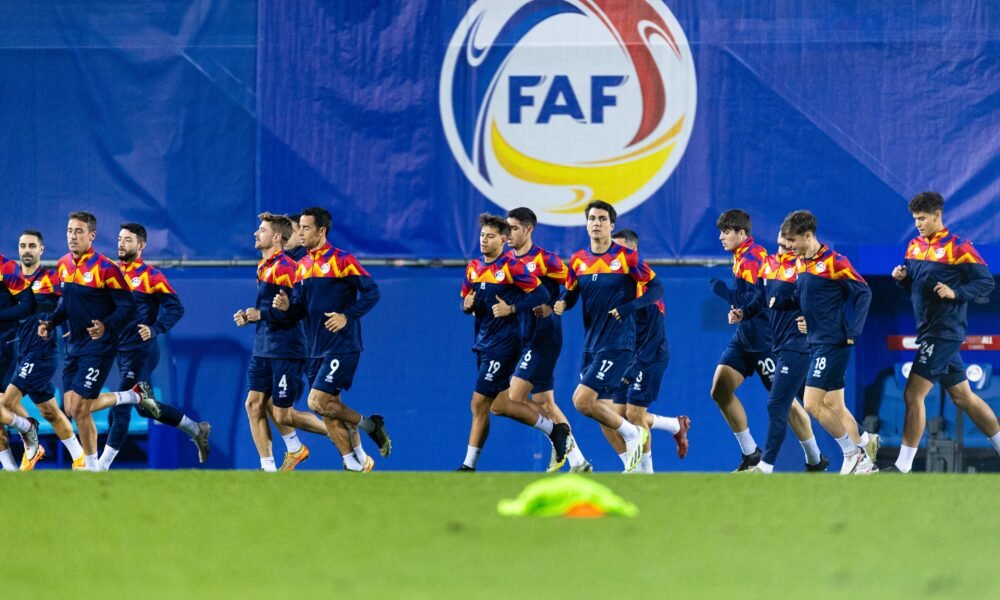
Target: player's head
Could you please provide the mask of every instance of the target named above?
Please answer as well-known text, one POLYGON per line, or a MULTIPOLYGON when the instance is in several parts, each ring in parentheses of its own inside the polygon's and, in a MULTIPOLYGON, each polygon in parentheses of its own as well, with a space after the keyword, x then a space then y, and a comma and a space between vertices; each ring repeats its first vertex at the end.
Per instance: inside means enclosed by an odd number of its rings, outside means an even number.
POLYGON ((777 237, 776 245, 778 254, 785 254, 792 253, 792 249, 780 231, 777 237))
POLYGON ((510 227, 507 221, 502 217, 488 213, 484 213, 479 216, 480 232, 480 247, 484 256, 489 257, 493 257, 499 255, 510 234, 510 227))
POLYGON ((935 192, 927 191, 918 194, 911 199, 908 206, 920 235, 928 237, 943 229, 943 215, 944 199, 941 194, 935 192))
POLYGON ((720 233, 719 238, 725 250, 731 252, 735 251, 751 234, 751 219, 748 213, 741 209, 731 209, 722 213, 716 221, 716 225, 720 233))
POLYGON ((593 240, 604 240, 609 239, 615 223, 617 215, 615 208, 610 204, 601 200, 593 200, 585 207, 585 214, 588 233, 593 240))
POLYGON ((301 242, 307 249, 312 250, 319 248, 325 243, 332 223, 332 219, 330 213, 325 209, 321 207, 310 207, 301 211, 299 221, 299 235, 301 242))
POLYGON ((21 233, 18 243, 18 253, 23 267, 27 268, 31 268, 38 264, 44 251, 43 235, 38 230, 26 229, 21 233))
POLYGON ((780 235, 786 241, 786 245, 795 255, 804 256, 808 254, 810 249, 814 248, 817 243, 816 237, 817 223, 816 217, 810 212, 806 210, 798 210, 787 215, 780 229, 780 235))
POLYGON ((84 254, 91 248, 97 232, 97 219, 93 214, 83 211, 76 211, 69 214, 67 230, 67 242, 70 252, 77 256, 84 254))
POLYGON ((120 232, 118 236, 118 257, 120 261, 127 264, 132 262, 141 256, 142 251, 146 245, 147 237, 147 232, 143 225, 136 223, 126 223, 121 225, 120 232))
POLYGON ((288 218, 291 222, 292 231, 291 235, 285 243, 284 246, 286 250, 291 250, 303 245, 302 242, 298 232, 299 232, 299 220, 302 214, 294 214, 292 215, 288 215, 288 218))
POLYGON ((283 215, 273 214, 269 212, 265 212, 258 215, 260 221, 260 225, 254 235, 255 241, 255 249, 265 253, 282 247, 292 235, 292 224, 290 219, 283 215))
POLYGON ((518 207, 507 212, 507 222, 510 228, 509 243, 513 248, 519 248, 531 242, 531 238, 533 230, 537 223, 537 218, 534 212, 530 208, 524 207, 518 207))
POLYGON ((632 250, 638 250, 639 237, 635 231, 628 229, 624 229, 613 232, 611 240, 632 250))

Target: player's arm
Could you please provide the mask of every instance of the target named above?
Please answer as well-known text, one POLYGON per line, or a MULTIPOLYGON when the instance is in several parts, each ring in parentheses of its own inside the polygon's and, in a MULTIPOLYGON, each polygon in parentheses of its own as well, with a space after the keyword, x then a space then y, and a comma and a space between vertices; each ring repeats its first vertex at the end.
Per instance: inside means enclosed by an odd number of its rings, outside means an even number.
POLYGON ((769 300, 767 305, 769 309, 786 311, 797 310, 800 308, 800 304, 801 288, 803 284, 804 278, 799 276, 796 281, 794 286, 781 286, 769 300))
POLYGON ((847 325, 847 340, 849 344, 853 344, 860 338, 870 307, 872 295, 870 287, 863 280, 841 279, 848 291, 848 297, 849 317, 847 325))
POLYGON ((913 280, 909 273, 909 259, 904 259, 903 263, 894 267, 891 276, 898 287, 905 289, 910 289, 912 285, 913 280))
POLYGON ((645 282, 646 290, 642 295, 616 308, 618 314, 621 318, 625 318, 633 314, 638 310, 654 304, 664 296, 664 289, 659 279, 655 277, 645 282))
POLYGON ((6 309, 0 310, 0 322, 14 322, 19 321, 33 313, 36 307, 36 301, 31 287, 26 284, 20 291, 13 291, 11 287, 8 287, 12 294, 12 298, 16 304, 6 309))
POLYGON ((178 321, 184 316, 185 310, 176 292, 159 292, 155 296, 158 307, 157 319, 150 328, 154 338, 157 335, 166 333, 175 326, 178 321))
POLYGON ((346 278, 349 282, 359 293, 358 299, 343 313, 347 318, 354 319, 359 319, 369 312, 376 305, 380 298, 380 292, 377 285, 371 276, 366 273, 363 275, 355 276, 353 275, 346 278))
POLYGON ((743 320, 750 320, 763 312, 767 307, 767 293, 764 284, 763 278, 758 278, 756 286, 758 290, 755 300, 742 307, 738 307, 733 310, 739 310, 743 320))
POLYGON ((571 310, 579 299, 580 291, 579 283, 575 271, 571 269, 568 272, 564 290, 561 293, 559 297, 553 305, 553 309, 556 314, 560 315, 567 310, 571 310))
MULTIPOLYGON (((136 304, 132 293, 126 283, 123 288, 119 289, 111 288, 106 288, 116 309, 109 315, 101 321, 106 329, 115 332, 121 331, 134 317, 136 310, 136 304)), ((122 282, 124 285, 124 278, 122 282)))
POLYGON ((963 249, 974 257, 975 262, 961 264, 959 267, 962 271, 964 283, 953 289, 956 302, 970 301, 988 296, 994 288, 995 283, 987 265, 969 243, 963 244, 963 249))
POLYGON ((732 305, 736 304, 735 291, 727 286, 727 284, 722 280, 718 278, 711 278, 709 281, 712 292, 716 295, 725 300, 727 304, 732 305))

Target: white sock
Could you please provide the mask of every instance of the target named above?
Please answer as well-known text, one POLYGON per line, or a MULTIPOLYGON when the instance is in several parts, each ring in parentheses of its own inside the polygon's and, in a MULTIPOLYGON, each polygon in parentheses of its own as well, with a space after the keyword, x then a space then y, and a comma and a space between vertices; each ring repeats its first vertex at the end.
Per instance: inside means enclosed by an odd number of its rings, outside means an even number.
POLYGON ((621 425, 617 429, 618 432, 626 442, 637 438, 640 434, 640 429, 623 418, 621 425))
POLYGON ((574 443, 572 448, 567 455, 567 459, 569 462, 571 467, 575 467, 583 465, 586 461, 585 457, 574 440, 574 443))
POLYGON ((302 444, 294 430, 291 434, 281 436, 285 444, 287 452, 291 453, 295 453, 300 451, 302 447, 302 444))
POLYGON ((862 448, 866 447, 870 440, 869 432, 865 431, 860 434, 858 446, 862 448))
POLYGON ((677 434, 680 430, 679 419, 672 417, 666 417, 653 414, 653 424, 651 428, 666 431, 672 434, 677 434))
POLYGON ((367 462, 368 456, 359 442, 359 445, 353 448, 354 454, 360 464, 364 465, 367 462))
POLYGON ((842 437, 835 439, 840 446, 845 457, 855 454, 858 450, 858 446, 851 441, 849 434, 845 433, 842 437))
POLYGON ((31 424, 29 420, 14 414, 11 426, 15 429, 21 433, 25 433, 31 430, 31 424))
POLYGON ((641 454, 639 467, 643 473, 653 473, 653 463, 651 451, 649 452, 645 452, 641 454))
POLYGON ((537 420, 533 427, 541 431, 547 435, 552 434, 554 422, 545 417, 540 415, 537 420))
POLYGON ((734 433, 735 436, 739 443, 743 455, 749 455, 754 453, 757 448, 757 446, 749 430, 749 429, 743 431, 734 433))
POLYGON ((128 404, 133 405, 139 404, 140 398, 139 394, 131 390, 124 391, 113 392, 116 399, 116 405, 128 404))
POLYGON ((108 470, 119 452, 119 450, 109 446, 106 444, 104 450, 98 462, 101 470, 108 470))
POLYGON ((903 473, 909 473, 912 469, 912 464, 918 448, 901 445, 898 457, 895 463, 896 468, 903 473))
POLYGON ((483 449, 471 446, 467 446, 467 453, 463 465, 471 468, 475 468, 480 454, 483 449))
POLYGON ((11 471, 15 471, 19 470, 16 464, 15 465, 13 454, 9 448, 0 452, 0 464, 3 470, 11 471))
POLYGON ((71 437, 61 441, 69 453, 73 461, 78 460, 84 453, 83 449, 75 435, 71 435, 71 437))
POLYGON ((91 470, 98 470, 100 467, 97 455, 96 454, 92 455, 85 455, 85 465, 86 469, 91 470))
POLYGON ((818 464, 821 459, 821 453, 815 438, 814 436, 806 440, 800 442, 805 455, 805 460, 807 464, 812 465, 818 464))
POLYGON ((177 427, 179 429, 193 439, 198 435, 199 431, 198 423, 194 421, 185 415, 181 417, 181 421, 177 427))
POLYGON ((276 472, 277 470, 274 457, 273 456, 269 457, 261 457, 260 461, 261 469, 266 472, 276 472))
POLYGON ((362 471, 364 467, 363 466, 353 452, 346 455, 342 455, 343 460, 348 470, 353 471, 362 471))
POLYGON ((774 466, 763 461, 760 461, 757 466, 759 471, 766 474, 772 474, 773 472, 774 466))
POLYGON ((618 455, 623 464, 623 466, 627 467, 628 463, 628 453, 620 453, 618 455))
POLYGON ((990 437, 990 441, 997 452, 1000 453, 1000 431, 998 433, 990 437))

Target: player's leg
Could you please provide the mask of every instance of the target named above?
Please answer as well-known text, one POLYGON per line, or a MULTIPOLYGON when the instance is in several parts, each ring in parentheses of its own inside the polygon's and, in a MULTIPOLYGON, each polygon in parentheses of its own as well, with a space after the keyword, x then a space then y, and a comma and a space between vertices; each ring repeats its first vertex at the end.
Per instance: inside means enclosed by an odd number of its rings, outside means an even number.
MULTIPOLYGON (((767 404, 768 418, 768 432, 760 463, 753 470, 757 472, 772 473, 779 452, 787 431, 790 412, 794 404, 794 398, 800 387, 805 374, 802 365, 794 364, 797 353, 783 352, 776 357, 774 375, 769 392, 767 404)), ((808 355, 801 354, 802 361, 808 361, 808 355)))
POLYGON ((625 441, 628 455, 627 471, 632 471, 637 467, 648 436, 648 430, 642 426, 636 426, 620 415, 616 414, 606 403, 598 401, 602 391, 610 398, 615 388, 620 386, 621 378, 632 357, 632 352, 615 352, 613 353, 599 353, 593 356, 585 356, 581 380, 573 394, 573 402, 578 411, 601 424, 618 432, 625 441))
MULTIPOLYGON (((795 399, 791 405, 788 417, 789 424, 796 436, 803 450, 806 468, 806 472, 821 472, 826 470, 830 462, 822 455, 815 437, 810 416, 799 400, 795 399)), ((796 398, 804 396, 804 392, 801 390, 796 394, 796 398)))
POLYGON ((911 469, 921 439, 924 433, 926 421, 925 398, 934 386, 934 382, 927 379, 911 370, 904 389, 905 414, 901 446, 900 451, 894 466, 899 472, 908 473, 911 469))
POLYGON ((277 470, 273 456, 271 430, 268 421, 267 405, 268 393, 251 389, 248 393, 245 404, 251 435, 260 459, 261 470, 273 472, 277 470))
MULTIPOLYGON (((118 403, 116 398, 116 404, 110 407, 109 416, 109 428, 105 445, 98 462, 101 470, 108 470, 126 440, 131 421, 133 405, 128 403, 118 403)), ((140 352, 144 357, 145 351, 120 351, 117 356, 120 379, 118 391, 124 391, 131 390, 138 382, 140 352)))
POLYGON ((267 402, 267 411, 277 428, 286 447, 286 451, 279 471, 290 471, 310 456, 309 448, 302 443, 297 434, 296 427, 326 436, 328 432, 321 419, 310 413, 303 413, 292 408, 302 394, 305 365, 303 360, 295 359, 268 359, 272 366, 270 387, 275 393, 267 402))
MULTIPOLYGON (((620 434, 614 429, 602 424, 600 425, 602 433, 609 444, 622 461, 623 467, 627 467, 628 459, 625 442, 620 434)), ((626 395, 624 391, 620 393, 615 393, 613 399, 600 399, 599 401, 605 405, 616 414, 624 418, 626 414, 626 395)))
POLYGON ((978 428, 989 438, 996 451, 1000 454, 1000 425, 994 412, 988 404, 979 396, 973 392, 967 380, 963 380, 946 388, 947 392, 957 407, 965 411, 978 428))
MULTIPOLYGON (((39 447, 38 442, 38 424, 34 419, 22 417, 9 410, 4 406, 0 404, 0 430, 4 426, 8 426, 18 431, 24 440, 26 448, 32 446, 37 454, 39 447)), ((9 446, 9 440, 5 440, 3 447, 0 451, 0 466, 5 470, 14 471, 18 470, 9 446)))
MULTIPOLYGON (((352 412, 341 400, 339 392, 336 394, 314 388, 310 392, 308 398, 308 405, 310 409, 322 417, 330 438, 340 453, 347 469, 353 471, 367 471, 371 469, 371 458, 365 463, 361 463, 354 452, 350 431, 346 426, 349 422, 352 412)), ((321 369, 319 377, 325 377, 321 369)))
POLYGON ((477 392, 473 392, 470 404, 472 419, 468 441, 466 456, 458 471, 474 471, 480 455, 488 438, 490 429, 490 407, 495 398, 477 392))
POLYGON ((752 367, 745 363, 742 356, 728 351, 722 358, 741 365, 738 369, 730 364, 719 364, 714 374, 711 391, 711 396, 721 411, 727 423, 733 432, 740 447, 742 457, 741 462, 735 471, 743 471, 757 464, 760 458, 760 450, 750 432, 745 410, 735 392, 749 374, 753 372, 752 367))
MULTIPOLYGON (((647 406, 633 404, 630 397, 629 402, 626 406, 626 419, 633 424, 639 427, 645 427, 645 417, 647 413, 647 406)), ((647 436, 647 438, 641 452, 639 465, 634 472, 653 474, 653 465, 651 449, 651 436, 647 436)))
POLYGON ((350 407, 342 401, 342 392, 350 390, 360 357, 360 352, 331 355, 324 357, 313 383, 313 392, 320 391, 323 395, 310 395, 309 408, 326 420, 333 419, 365 432, 376 445, 382 457, 388 457, 391 451, 391 440, 386 431, 382 416, 375 414, 365 416, 350 407))
MULTIPOLYGON (((561 468, 565 461, 570 445, 570 429, 567 423, 556 424, 546 417, 541 415, 536 405, 529 400, 529 396, 534 386, 532 382, 517 376, 510 378, 510 384, 506 394, 501 394, 496 397, 491 407, 492 414, 507 417, 534 428, 542 432, 549 438, 555 452, 547 468, 547 472, 554 472, 561 468)), ((528 350, 525 354, 530 361, 532 351, 528 350)))

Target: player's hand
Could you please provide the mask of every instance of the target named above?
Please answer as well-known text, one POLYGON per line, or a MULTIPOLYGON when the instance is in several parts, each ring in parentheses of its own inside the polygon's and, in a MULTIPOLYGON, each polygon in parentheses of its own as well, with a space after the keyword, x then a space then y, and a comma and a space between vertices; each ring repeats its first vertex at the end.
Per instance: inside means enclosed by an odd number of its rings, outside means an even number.
POLYGON ((255 323, 261 320, 261 314, 259 310, 255 308, 248 308, 244 311, 246 319, 248 323, 255 323))
POLYGON ((234 313, 233 317, 234 321, 237 326, 242 327, 248 324, 245 312, 242 309, 234 313))
POLYGON ((740 323, 743 319, 743 309, 732 308, 728 314, 728 324, 736 324, 740 323))
POLYGON ((855 340, 853 338, 849 338, 845 340, 847 345, 852 346, 855 344, 855 340))
POLYGON ((907 275, 907 270, 905 265, 897 265, 893 270, 891 274, 894 280, 899 281, 906 279, 907 275))
POLYGON ((155 334, 151 327, 147 325, 143 324, 138 324, 138 329, 140 337, 143 341, 147 341, 153 338, 155 334))
POLYGON ((933 291, 937 293, 940 298, 947 299, 955 299, 956 297, 954 290, 947 285, 942 282, 939 282, 934 286, 933 291))
POLYGON ((43 339, 48 339, 49 336, 52 329, 52 322, 50 321, 40 320, 37 333, 43 339))
POLYGON ((104 324, 100 321, 96 320, 92 320, 92 327, 87 328, 87 332, 93 340, 97 340, 104 336, 105 328, 104 324))
POLYGON ((347 319, 344 314, 333 312, 327 312, 323 314, 328 317, 324 324, 325 328, 332 333, 335 333, 343 329, 346 325, 347 319))
POLYGON ((543 304, 533 309, 533 313, 536 317, 543 318, 547 318, 553 314, 553 307, 547 304, 543 304))
POLYGON ((621 383, 626 386, 630 385, 634 381, 641 375, 641 368, 637 365, 632 365, 627 368, 621 379, 621 383))
POLYGON ((273 298, 272 303, 272 307, 278 310, 287 311, 290 305, 289 299, 285 291, 282 288, 273 298))
POLYGON ((803 334, 807 334, 808 332, 807 328, 807 324, 804 316, 799 316, 796 320, 797 326, 799 331, 803 334))
POLYGON ((475 298, 475 291, 471 292, 463 298, 463 310, 466 312, 472 312, 474 304, 475 298))
POLYGON ((618 308, 613 308, 612 310, 608 311, 608 314, 615 318, 617 320, 621 322, 622 318, 617 309, 618 308))
POLYGON ((492 310, 494 317, 501 318, 510 316, 514 312, 510 304, 508 304, 498 295, 495 296, 497 302, 493 305, 492 310))
POLYGON ((563 315, 565 311, 566 307, 566 302, 563 300, 557 300, 553 305, 553 313, 559 316, 563 315))

